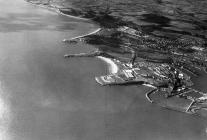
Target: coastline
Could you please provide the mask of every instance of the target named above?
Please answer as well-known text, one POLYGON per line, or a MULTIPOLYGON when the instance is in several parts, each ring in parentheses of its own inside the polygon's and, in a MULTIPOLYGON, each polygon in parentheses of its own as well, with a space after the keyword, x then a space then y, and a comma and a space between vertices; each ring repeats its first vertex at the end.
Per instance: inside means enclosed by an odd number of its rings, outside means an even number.
POLYGON ((59 8, 58 8, 52 5, 49 5, 37 4, 31 1, 23 0, 26 2, 38 7, 46 9, 51 10, 61 15, 73 18, 83 20, 89 21, 91 19, 83 18, 79 17, 66 14, 65 14, 59 10, 61 9, 59 8))
POLYGON ((100 30, 101 32, 101 28, 100 28, 96 29, 96 30, 91 32, 87 34, 82 35, 75 37, 74 37, 69 40, 72 40, 85 37, 90 35, 98 33, 100 30))
MULTIPOLYGON (((60 9, 54 6, 50 5, 36 4, 31 1, 26 1, 26 2, 38 7, 43 8, 49 10, 51 10, 61 15, 72 18, 83 20, 89 20, 91 19, 82 18, 78 17, 65 14, 60 11, 60 9)), ((111 59, 101 56, 96 57, 100 59, 103 61, 107 64, 109 73, 112 74, 117 73, 119 69, 119 68, 111 59)), ((101 29, 100 27, 94 31, 91 32, 87 34, 85 34, 78 36, 74 37, 70 39, 69 40, 74 40, 80 38, 82 38, 86 36, 98 33, 100 30, 101 32, 102 27, 101 29)), ((69 39, 63 39, 63 42, 67 42, 68 40, 69 39)))
MULTIPOLYGON (((159 79, 152 78, 163 84, 162 81, 167 85, 164 85, 168 87, 162 90, 166 91, 167 88, 171 91, 171 86, 173 86, 173 89, 176 89, 172 96, 183 93, 179 91, 184 88, 189 89, 186 87, 190 85, 181 82, 180 77, 176 75, 177 71, 177 67, 179 68, 181 64, 182 65, 186 66, 182 69, 191 70, 188 68, 189 64, 188 63, 192 64, 192 73, 197 73, 193 69, 199 66, 205 68, 205 64, 201 61, 199 57, 195 60, 190 56, 186 56, 184 50, 180 50, 184 55, 181 56, 181 58, 177 55, 177 51, 180 45, 187 45, 190 47, 196 43, 192 42, 191 44, 185 42, 189 40, 177 39, 175 40, 171 39, 167 39, 167 38, 163 40, 162 36, 146 36, 144 31, 132 23, 124 22, 120 19, 109 15, 106 10, 105 13, 98 13, 101 15, 96 16, 92 21, 99 23, 99 28, 89 33, 74 37, 70 39, 64 39, 63 42, 74 43, 77 41, 74 39, 83 39, 87 36, 95 34, 96 35, 86 38, 85 42, 90 42, 87 44, 98 45, 103 45, 110 46, 109 50, 116 53, 124 52, 122 53, 130 53, 132 57, 130 63, 131 61, 133 65, 137 55, 141 58, 152 63, 156 63, 156 61, 163 60, 162 63, 166 63, 165 60, 170 65, 169 71, 166 73, 162 72, 168 77, 168 83, 165 83, 167 81, 162 79, 164 77, 155 71, 161 71, 161 68, 166 68, 162 66, 158 68, 156 64, 151 66, 155 68, 148 71, 146 70, 147 75, 148 74, 153 76, 153 74, 158 75, 159 79), (170 50, 172 49, 176 52, 175 56, 170 56, 170 62, 168 57, 169 53, 166 50, 166 45, 170 50), (101 35, 97 35, 97 33, 102 30, 101 35), (160 54, 154 53, 155 50, 160 52, 160 54), (193 63, 190 61, 198 61, 198 63, 193 63), (169 81, 169 79, 173 81, 173 85, 169 81), (176 68, 171 68, 171 65, 175 66, 176 68), (173 74, 173 77, 168 76, 173 74), (187 57, 183 59, 182 56, 187 57), (139 53, 143 51, 143 54, 139 53), (175 88, 180 88, 179 90, 175 88), (120 51, 116 50, 120 49, 120 51), (161 58, 163 55, 163 59, 161 58)), ((87 56, 93 57, 95 56, 100 59, 107 63, 108 69, 109 74, 119 73, 123 68, 119 67, 112 59, 99 55, 101 54, 96 52, 94 53, 84 53, 68 55, 65 55, 65 57, 83 57, 87 56)), ((89 19, 81 18, 69 15, 61 12, 61 8, 59 8, 53 5, 45 4, 37 4, 30 2, 28 2, 36 6, 57 12, 57 13, 65 16, 82 20, 91 20, 89 19)), ((142 84, 146 86, 153 88, 160 88, 161 90, 159 83, 156 87, 149 84, 142 84)), ((130 80, 133 81, 131 77, 126 74, 128 79, 124 79, 128 84, 130 80)), ((171 96, 171 92, 166 92, 168 94, 171 96)), ((191 53, 196 55, 196 51, 191 53)), ((186 52, 187 52, 189 48, 186 48, 186 52)))
MULTIPOLYGON (((1 60, 0 81, 2 91, 0 95, 3 104, 1 128, 2 128, 2 139, 9 140, 28 140, 56 140, 60 139, 65 140, 97 140, 104 140, 108 139, 125 140, 148 139, 152 138, 157 139, 191 139, 206 140, 207 116, 192 115, 184 111, 188 109, 191 112, 190 104, 191 100, 179 97, 179 95, 167 98, 165 90, 158 90, 157 87, 147 87, 142 80, 149 80, 153 78, 161 78, 168 77, 167 65, 156 57, 162 58, 157 49, 152 49, 151 53, 143 52, 142 47, 148 48, 148 46, 137 45, 138 53, 134 66, 130 65, 131 54, 121 50, 124 49, 128 50, 133 42, 126 38, 143 39, 147 39, 151 42, 151 35, 147 38, 143 37, 140 30, 140 37, 133 36, 133 25, 126 30, 117 34, 119 30, 125 29, 125 26, 110 28, 106 28, 100 25, 92 19, 89 21, 67 17, 59 14, 54 11, 56 9, 45 9, 47 5, 43 3, 43 8, 29 4, 23 0, 7 0, 1 2, 1 27, 0 38, 2 47, 0 49, 1 60), (99 27, 103 28, 98 33, 73 40, 70 42, 64 42, 61 40, 72 38, 89 33, 93 33, 99 27), (154 61, 148 61, 141 56, 154 58, 154 61), (116 70, 114 66, 118 66, 118 72, 114 74, 108 73, 116 70), (70 57, 63 57, 66 53, 70 57), (134 78, 138 80, 138 82, 133 82, 134 78), (123 81, 123 85, 117 83, 123 81), (110 85, 110 81, 115 83, 110 85), (110 62, 107 58, 115 63, 110 62), (102 84, 106 81, 106 85, 102 84)), ((193 88, 200 90, 206 89, 207 74, 203 73, 197 77, 190 75, 195 85, 193 88)), ((77 15, 70 11, 70 3, 66 8, 60 11, 67 14, 77 15)), ((61 0, 54 0, 53 6, 62 9, 61 0)), ((63 0, 68 2, 75 1, 79 1, 79 5, 91 0, 63 0)), ((185 95, 198 95, 194 92, 189 92, 185 95)), ((198 111, 207 114, 206 108, 198 111)), ((201 101, 207 98, 199 94, 201 101)), ((31 0, 34 2, 42 1, 46 2, 48 0, 31 0)), ((71 9, 75 9, 82 10, 71 5, 71 9)), ((191 106, 196 108, 197 103, 191 106)), ((104 19, 103 22, 109 22, 104 19)), ((176 78, 171 77, 172 80, 176 78)))
MULTIPOLYGON (((42 8, 49 10, 53 10, 52 11, 64 16, 72 18, 86 21, 90 21, 90 19, 84 18, 79 17, 66 14, 65 14, 59 10, 61 9, 59 8, 58 8, 52 5, 46 5, 33 3, 32 1, 28 1, 24 0, 26 2, 31 4, 32 5, 42 8)), ((69 40, 74 40, 80 38, 82 38, 89 35, 95 34, 100 31, 101 31, 102 28, 99 27, 99 28, 87 34, 85 34, 78 36, 74 37, 70 39, 69 40)), ((63 39, 63 42, 67 42, 68 40, 69 39, 63 39)), ((98 26, 97 23, 96 25, 98 26)))
POLYGON ((100 56, 96 57, 102 60, 107 63, 109 72, 111 74, 117 73, 119 69, 117 65, 110 59, 102 56, 100 56))

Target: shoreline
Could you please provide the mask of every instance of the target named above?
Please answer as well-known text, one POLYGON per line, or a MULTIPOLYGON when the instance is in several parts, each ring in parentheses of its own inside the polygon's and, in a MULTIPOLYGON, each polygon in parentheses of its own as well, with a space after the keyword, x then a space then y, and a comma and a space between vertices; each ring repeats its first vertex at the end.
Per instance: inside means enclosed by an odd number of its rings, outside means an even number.
MULTIPOLYGON (((42 8, 49 10, 53 10, 52 11, 64 16, 72 18, 86 21, 90 21, 90 19, 84 18, 82 18, 66 14, 65 14, 59 10, 61 9, 54 6, 50 5, 37 4, 32 2, 33 1, 29 1, 23 0, 26 2, 31 4, 32 5, 42 8)), ((85 37, 89 35, 95 34, 100 31, 101 31, 102 28, 100 27, 98 28, 97 29, 93 31, 88 33, 89 34, 84 34, 79 36, 73 37, 70 39, 63 39, 63 42, 65 42, 69 40, 74 40, 76 39, 85 37)), ((94 24, 98 26, 98 25, 94 23, 94 24)))
POLYGON ((113 74, 118 72, 119 70, 118 66, 110 59, 102 56, 100 56, 96 57, 100 59, 105 62, 106 62, 106 63, 108 66, 108 70, 110 74, 113 74))
POLYGON ((73 18, 83 20, 88 21, 91 19, 83 18, 79 17, 66 14, 65 14, 59 10, 61 9, 51 5, 37 4, 31 1, 29 1, 23 0, 26 2, 31 4, 32 5, 42 8, 49 10, 51 10, 61 15, 73 18))
POLYGON ((100 27, 94 31, 91 32, 87 34, 82 35, 75 37, 74 37, 69 40, 75 40, 76 39, 85 37, 90 35, 95 34, 100 31, 101 31, 102 27, 101 29, 100 27))
MULTIPOLYGON (((94 25, 98 25, 95 23, 100 23, 99 28, 87 34, 83 34, 79 36, 73 37, 69 39, 64 39, 63 42, 75 43, 77 41, 74 39, 81 39, 87 36, 95 34, 102 30, 101 35, 96 38, 95 39, 93 35, 91 40, 95 42, 99 45, 101 44, 116 48, 120 47, 124 52, 131 53, 132 57, 131 61, 129 61, 133 64, 137 56, 136 51, 138 52, 137 45, 141 50, 143 49, 144 54, 139 57, 151 63, 157 63, 157 61, 160 63, 169 63, 169 67, 166 73, 162 72, 168 77, 167 82, 162 75, 155 71, 163 72, 162 68, 166 70, 164 66, 158 67, 157 69, 157 65, 148 65, 155 68, 148 71, 146 69, 146 75, 144 80, 140 78, 140 81, 147 81, 148 76, 150 80, 151 76, 156 81, 148 82, 152 84, 141 84, 151 88, 157 89, 161 89, 164 82, 166 87, 163 91, 167 93, 167 96, 181 95, 183 89, 189 89, 185 87, 189 86, 188 80, 179 75, 177 77, 177 67, 180 67, 180 64, 184 65, 186 63, 184 69, 188 67, 188 62, 195 61, 199 60, 199 57, 192 60, 191 61, 192 57, 187 58, 187 59, 182 56, 188 57, 184 52, 185 49, 181 51, 181 59, 176 53, 175 56, 170 56, 166 50, 166 46, 169 45, 169 49, 176 52, 182 45, 185 47, 187 39, 182 41, 182 38, 177 40, 178 44, 172 39, 162 40, 165 39, 161 36, 146 36, 144 31, 132 23, 124 21, 118 18, 108 15, 107 11, 104 13, 99 12, 99 16, 95 14, 94 25), (152 55, 152 51, 156 50, 155 54, 152 55), (153 74, 159 76, 154 78, 153 74), (157 51, 161 51, 158 54, 157 51), (167 89, 170 89, 169 93, 167 89), (182 77, 183 81, 180 80, 182 77), (170 88, 173 87, 173 90, 170 88), (175 49, 171 48, 175 47, 175 49), (163 55, 163 59, 161 58, 163 55), (127 38, 127 40, 124 39, 127 38)), ((103 61, 107 64, 107 69, 109 76, 118 74, 127 68, 123 68, 112 59, 99 55, 100 53, 93 52, 95 53, 84 53, 68 55, 65 55, 65 57, 93 57, 95 56, 103 61)), ((48 3, 42 4, 36 3, 29 1, 30 4, 52 11, 64 16, 76 19, 87 21, 94 21, 89 18, 83 18, 76 16, 70 16, 71 12, 66 13, 59 7, 48 3)), ((122 83, 132 83, 134 79, 131 78, 139 78, 132 75, 134 74, 128 75, 126 72, 125 76, 127 77, 122 79, 122 83)), ((198 61, 198 63, 192 63, 195 68, 198 66, 205 68, 203 62, 198 61)), ((106 83, 119 83, 116 80, 112 81, 106 79, 106 83)), ((146 98, 151 102, 149 96, 150 92, 146 94, 146 98)), ((193 75, 195 73, 193 69, 190 71, 193 75)), ((186 112, 188 113, 188 111, 192 105, 191 104, 186 112)), ((184 96, 191 98, 189 94, 184 96)), ((206 100, 206 97, 199 99, 206 100)), ((115 53, 120 52, 118 51, 114 51, 115 53)), ((90 43, 90 36, 88 41, 90 43)), ((191 44, 197 44, 192 42, 191 44)), ((187 48, 186 51, 190 51, 187 48)), ((102 82, 97 82, 100 84, 102 82)), ((182 96, 179 97, 182 98, 182 96)))

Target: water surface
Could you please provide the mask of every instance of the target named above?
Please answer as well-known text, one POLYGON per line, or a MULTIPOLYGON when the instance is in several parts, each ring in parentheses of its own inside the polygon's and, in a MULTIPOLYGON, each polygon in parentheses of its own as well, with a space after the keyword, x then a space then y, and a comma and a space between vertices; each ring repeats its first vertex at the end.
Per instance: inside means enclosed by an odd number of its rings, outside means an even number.
POLYGON ((136 139, 173 140, 196 140, 205 140, 207 136, 207 122, 205 118, 168 110, 149 103, 145 98, 144 93, 150 89, 142 86, 111 86, 102 87, 95 82, 94 77, 101 75, 106 74, 107 68, 105 64, 98 59, 89 58, 64 59, 63 56, 66 53, 73 53, 84 52, 93 50, 92 46, 85 45, 81 46, 65 45, 60 41, 64 38, 70 38, 96 30, 97 26, 89 22, 79 20, 62 16, 54 12, 31 5, 21 0, 0 0, 0 94, 0 139, 5 140, 113 140, 138 140, 136 139))

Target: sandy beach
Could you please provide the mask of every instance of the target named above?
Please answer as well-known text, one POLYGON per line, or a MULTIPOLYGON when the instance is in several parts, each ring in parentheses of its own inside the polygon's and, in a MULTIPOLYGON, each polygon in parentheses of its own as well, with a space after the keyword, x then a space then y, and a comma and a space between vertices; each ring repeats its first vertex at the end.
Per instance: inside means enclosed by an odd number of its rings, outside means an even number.
MULTIPOLYGON (((92 58, 78 58, 64 59, 64 54, 69 53, 83 53, 95 50, 94 45, 86 44, 83 42, 77 45, 60 42, 65 38, 74 38, 97 32, 99 27, 91 21, 67 16, 63 16, 53 9, 43 8, 29 4, 22 0, 0 0, 0 66, 0 140, 153 140, 206 140, 207 120, 200 117, 174 111, 168 110, 148 102, 145 97, 145 93, 149 91, 150 88, 141 85, 115 86, 100 86, 94 79, 95 76, 106 75, 109 66, 109 73, 115 73, 119 70, 116 64, 110 59, 104 57, 92 58), (103 65, 105 62, 108 66, 103 65)), ((197 78, 197 82, 203 81, 199 88, 206 88, 205 82, 207 78, 203 76, 197 78)), ((130 8, 125 8, 123 13, 128 14, 125 10, 130 11, 130 8)), ((123 3, 119 3, 118 8, 122 8, 123 3)), ((82 6, 82 2, 77 4, 82 6)), ((136 10, 140 10, 136 6, 136 10)))
POLYGON ((117 65, 110 59, 102 56, 100 56, 96 57, 102 60, 107 63, 108 68, 109 72, 109 75, 111 73, 112 74, 117 73, 119 69, 117 65))

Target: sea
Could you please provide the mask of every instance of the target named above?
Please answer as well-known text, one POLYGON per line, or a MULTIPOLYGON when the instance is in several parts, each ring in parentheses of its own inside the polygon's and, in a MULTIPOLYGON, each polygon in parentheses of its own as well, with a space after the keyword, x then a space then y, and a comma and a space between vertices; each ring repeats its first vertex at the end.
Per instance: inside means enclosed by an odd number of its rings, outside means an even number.
MULTIPOLYGON (((64 16, 52 10, 36 6, 21 0, 0 0, 0 139, 3 140, 153 140, 206 140, 207 136, 207 119, 202 117, 187 114, 163 108, 149 103, 145 97, 145 93, 151 89, 141 85, 119 86, 101 86, 95 82, 95 76, 107 75, 108 69, 107 64, 99 58, 74 58, 66 59, 62 56, 69 53, 91 52, 95 49, 93 46, 85 44, 79 45, 68 45, 61 41, 64 39, 68 39, 85 34, 91 33, 100 27, 90 20, 85 20, 64 16)), ((206 83, 207 77, 204 73, 202 77, 194 77, 193 79, 199 89, 207 91, 206 83)))

